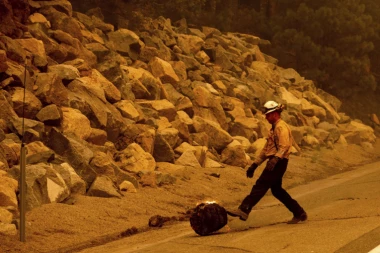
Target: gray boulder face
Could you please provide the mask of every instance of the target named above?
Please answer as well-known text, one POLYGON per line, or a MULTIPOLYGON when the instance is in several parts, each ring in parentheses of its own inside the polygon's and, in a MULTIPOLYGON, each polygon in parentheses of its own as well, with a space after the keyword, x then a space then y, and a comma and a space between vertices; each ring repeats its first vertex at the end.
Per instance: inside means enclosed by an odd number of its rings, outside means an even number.
POLYGON ((26 151, 26 162, 27 164, 31 164, 44 163, 42 162, 48 163, 52 161, 55 157, 55 155, 54 151, 45 146, 43 142, 39 141, 35 141, 25 145, 26 151))
POLYGON ((0 188, 0 206, 3 207, 12 207, 17 208, 18 206, 18 202, 17 198, 16 193, 18 189, 18 181, 9 176, 5 171, 1 170, 0 171, 0 183, 1 181, 0 188))
POLYGON ((118 191, 111 179, 105 176, 98 176, 94 181, 87 192, 88 197, 89 196, 102 197, 108 198, 112 197, 116 197, 120 198, 122 196, 118 191))
POLYGON ((69 188, 71 194, 82 194, 82 195, 86 193, 86 182, 83 180, 81 178, 75 171, 73 167, 72 167, 67 163, 63 163, 59 164, 53 164, 54 170, 58 172, 62 177, 66 184, 69 188))
POLYGON ((52 104, 41 108, 41 110, 36 114, 36 118, 40 121, 48 125, 59 125, 62 119, 62 110, 57 105, 53 104, 52 104))
POLYGON ((363 142, 375 143, 376 137, 374 133, 374 129, 369 126, 363 124, 363 123, 355 121, 351 121, 350 123, 342 124, 339 125, 339 128, 343 136, 344 136, 348 143, 355 144, 359 144, 363 142))
POLYGON ((27 19, 30 13, 30 8, 28 0, 20 0, 12 1, 2 0, 1 3, 2 6, 0 14, 0 33, 1 33, 7 36, 11 36, 14 38, 20 38, 25 30, 25 26, 23 25, 27 19), (17 13, 19 15, 14 15, 17 13))
MULTIPOLYGON (((26 53, 27 56, 33 58, 32 63, 35 67, 43 69, 45 69, 48 64, 48 61, 45 49, 45 47, 42 41, 35 38, 27 38, 25 39, 18 39, 17 42, 25 49, 26 53)), ((41 14, 41 18, 45 18, 41 14)))
POLYGON ((120 169, 113 160, 113 158, 105 153, 100 151, 95 153, 93 158, 91 159, 90 164, 98 176, 106 176, 116 181, 116 174, 119 169, 120 171, 120 169))
POLYGON ((75 67, 70 65, 64 64, 59 64, 57 65, 49 66, 47 72, 50 73, 54 73, 58 75, 62 80, 66 80, 70 81, 80 77, 80 75, 79 70, 75 67))
POLYGON ((140 101, 136 103, 142 107, 145 107, 157 111, 159 116, 166 117, 169 121, 173 121, 175 118, 176 114, 176 110, 174 105, 166 99, 161 99, 163 100, 145 101, 140 101))
POLYGON ((7 122, 14 118, 16 118, 18 117, 16 113, 13 108, 13 106, 11 100, 6 99, 10 97, 11 96, 7 92, 2 90, 0 93, 0 108, 1 106, 0 114, 0 118, 5 121, 7 122))
POLYGON ((93 85, 92 80, 87 77, 78 78, 70 83, 67 88, 80 99, 76 101, 74 100, 70 103, 72 107, 79 110, 90 121, 90 125, 93 127, 105 130, 107 132, 108 140, 115 141, 120 133, 122 126, 125 125, 125 121, 122 116, 120 112, 112 105, 108 102, 106 98, 106 94, 102 86, 98 82, 98 85, 93 85))
POLYGON ((149 62, 149 66, 152 73, 155 77, 160 79, 162 83, 169 83, 174 84, 174 85, 180 81, 179 77, 178 77, 173 68, 171 64, 157 57, 153 57, 149 62))
POLYGON ((57 74, 53 73, 40 73, 37 74, 35 83, 33 87, 33 92, 36 97, 45 105, 54 104, 58 106, 68 106, 68 92, 67 88, 63 85, 62 80, 57 74))
POLYGON ((158 162, 169 162, 174 163, 175 161, 175 155, 171 145, 170 144, 165 138, 162 134, 157 134, 155 138, 155 141, 153 155, 154 159, 158 162))
MULTIPOLYGON (((4 50, 0 50, 0 70, 1 72, 5 72, 9 68, 7 64, 6 63, 7 55, 6 57, 6 52, 4 50)), ((8 85, 6 84, 10 82, 8 81, 11 81, 11 78, 8 77, 7 82, 2 82, 2 86, 4 87, 8 85)))
POLYGON ((212 121, 203 119, 203 118, 196 116, 193 118, 195 131, 198 132, 204 132, 208 134, 209 138, 209 148, 213 148, 220 151, 221 150, 225 148, 233 140, 229 133, 224 130, 216 123, 212 121))
POLYGON ((327 122, 322 122, 316 126, 320 129, 322 129, 328 132, 328 137, 326 138, 334 143, 338 141, 341 134, 339 129, 337 125, 331 124, 327 122))
POLYGON ((201 165, 195 155, 195 150, 187 149, 186 149, 175 162, 175 164, 185 166, 197 167, 201 167, 201 165))
POLYGON ((0 159, 1 169, 5 171, 11 167, 16 164, 18 164, 18 161, 17 161, 19 157, 15 151, 13 147, 15 146, 19 147, 21 145, 19 145, 14 142, 10 140, 5 139, 4 141, 0 143, 0 159), (4 143, 7 141, 8 141, 8 143, 4 143))
MULTIPOLYGON (((27 165, 26 168, 26 190, 28 193, 26 196, 26 209, 29 210, 40 206, 44 204, 53 203, 57 203, 61 202, 65 199, 70 195, 70 190, 62 177, 53 167, 46 163, 37 163, 39 164, 27 165)), ((20 172, 20 168, 16 168, 15 165, 10 172, 14 178, 19 178, 20 172)))
POLYGON ((12 92, 11 97, 12 95, 12 99, 13 107, 15 111, 19 117, 23 117, 24 116, 25 118, 34 119, 36 115, 40 110, 42 108, 42 104, 40 100, 31 92, 29 90, 25 90, 21 88, 16 87, 12 92))
POLYGON ((118 152, 114 154, 114 159, 119 167, 123 170, 129 172, 134 172, 136 173, 140 171, 154 171, 156 166, 156 162, 152 155, 141 148, 141 146, 136 143, 133 143, 123 150, 118 152))
POLYGON ((22 46, 15 40, 7 36, 0 36, 0 49, 6 50, 7 54, 7 58, 8 58, 13 61, 20 63, 24 63, 26 58, 26 52, 22 46))
POLYGON ((106 43, 109 48, 123 55, 124 54, 128 55, 131 59, 136 60, 138 59, 138 56, 141 51, 141 48, 145 47, 145 46, 144 42, 140 40, 139 36, 137 36, 134 32, 123 28, 116 31, 110 32, 107 35, 108 39, 109 39, 107 43, 106 43))
POLYGON ((71 165, 82 179, 89 185, 94 181, 96 177, 96 173, 89 163, 94 155, 93 151, 86 146, 86 142, 82 141, 75 136, 68 137, 63 134, 56 128, 52 128, 50 132, 47 135, 45 141, 46 145, 53 150, 59 155, 67 158, 67 162, 71 165))
POLYGON ((0 131, 0 142, 2 142, 6 137, 5 133, 4 132, 1 128, 0 131))
POLYGON ((249 164, 248 163, 247 156, 244 149, 242 145, 238 145, 234 146, 227 146, 222 152, 221 157, 221 161, 226 164, 239 167, 245 168, 245 166, 249 164))
POLYGON ((121 100, 121 93, 116 86, 101 74, 98 70, 92 68, 91 72, 88 77, 91 79, 92 83, 99 85, 100 87, 104 92, 105 97, 106 99, 109 103, 113 103, 117 102, 121 100))

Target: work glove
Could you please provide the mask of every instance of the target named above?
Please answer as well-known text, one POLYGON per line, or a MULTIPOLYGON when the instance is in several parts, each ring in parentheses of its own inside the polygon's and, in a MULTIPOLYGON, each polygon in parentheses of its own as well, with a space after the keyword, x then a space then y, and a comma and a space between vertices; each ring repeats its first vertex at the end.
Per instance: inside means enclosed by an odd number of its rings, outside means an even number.
POLYGON ((247 169, 246 174, 247 178, 252 178, 254 173, 254 172, 258 166, 258 165, 254 163, 247 169))
POLYGON ((273 171, 273 170, 275 166, 278 162, 280 159, 279 157, 275 156, 273 156, 267 163, 265 169, 269 171, 273 171))

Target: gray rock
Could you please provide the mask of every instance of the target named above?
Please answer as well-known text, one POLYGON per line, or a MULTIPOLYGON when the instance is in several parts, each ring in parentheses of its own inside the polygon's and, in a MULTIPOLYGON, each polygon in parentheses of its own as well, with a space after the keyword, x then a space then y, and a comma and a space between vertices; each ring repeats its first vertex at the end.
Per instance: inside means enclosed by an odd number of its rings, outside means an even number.
POLYGON ((114 184, 111 179, 105 176, 98 176, 94 181, 87 192, 87 195, 90 196, 101 197, 108 198, 115 197, 119 198, 122 196, 117 190, 114 184))

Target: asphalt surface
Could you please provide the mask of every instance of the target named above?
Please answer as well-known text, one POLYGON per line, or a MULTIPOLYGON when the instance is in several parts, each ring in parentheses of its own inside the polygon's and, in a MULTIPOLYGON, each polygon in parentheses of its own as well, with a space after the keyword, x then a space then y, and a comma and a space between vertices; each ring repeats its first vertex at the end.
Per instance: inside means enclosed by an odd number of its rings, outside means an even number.
POLYGON ((210 253, 277 252, 301 253, 308 252, 365 253, 369 252, 374 253, 380 252, 380 190, 380 162, 359 167, 352 171, 333 176, 327 179, 317 181, 291 189, 289 193, 301 204, 308 213, 309 219, 303 223, 292 225, 286 223, 291 217, 290 212, 275 199, 271 196, 265 196, 252 212, 246 222, 241 221, 237 218, 230 218, 228 225, 217 233, 207 236, 199 236, 191 228, 189 223, 185 223, 166 227, 144 233, 138 234, 100 246, 83 250, 82 253, 129 253, 133 252, 140 253, 167 253, 182 252, 210 253))

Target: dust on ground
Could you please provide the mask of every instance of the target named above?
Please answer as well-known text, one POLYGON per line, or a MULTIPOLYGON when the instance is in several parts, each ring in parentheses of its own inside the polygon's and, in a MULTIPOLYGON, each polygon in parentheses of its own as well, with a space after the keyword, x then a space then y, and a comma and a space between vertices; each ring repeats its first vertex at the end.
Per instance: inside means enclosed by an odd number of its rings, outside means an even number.
MULTIPOLYGON (((222 168, 203 168, 181 167, 160 163, 158 170, 169 172, 177 178, 176 184, 155 187, 140 187, 136 193, 125 193, 122 198, 104 198, 81 196, 75 196, 73 204, 56 203, 44 205, 27 213, 26 220, 26 242, 19 242, 19 236, 0 236, 0 252, 75 252, 93 246, 152 229, 148 225, 149 219, 155 215, 159 215, 168 219, 164 226, 181 222, 189 222, 186 218, 186 212, 194 207, 200 202, 213 200, 228 208, 237 207, 241 201, 249 192, 253 184, 263 169, 263 165, 258 168, 253 179, 246 178, 244 168, 226 166, 222 168)), ((318 150, 304 150, 301 156, 291 156, 283 184, 286 189, 315 180, 322 179, 335 174, 355 169, 355 166, 372 162, 380 159, 380 141, 376 141, 372 150, 356 145, 342 146, 336 145, 333 150, 322 148, 318 150)))

